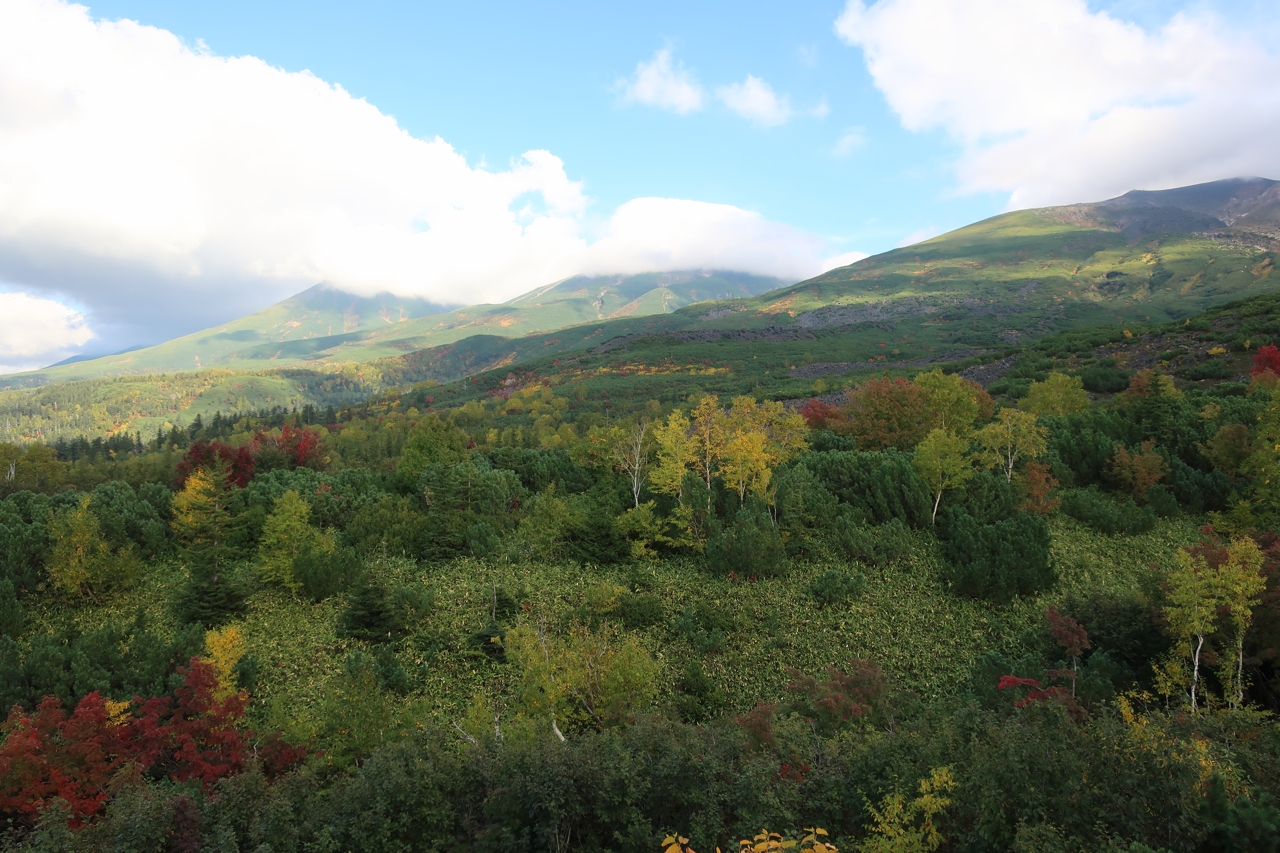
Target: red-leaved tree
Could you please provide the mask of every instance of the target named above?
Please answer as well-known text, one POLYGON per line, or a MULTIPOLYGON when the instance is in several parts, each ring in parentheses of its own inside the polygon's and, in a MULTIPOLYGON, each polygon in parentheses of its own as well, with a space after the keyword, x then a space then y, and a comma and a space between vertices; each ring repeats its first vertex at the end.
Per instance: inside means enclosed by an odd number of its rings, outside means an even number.
POLYGON ((842 418, 841 410, 831 404, 817 398, 811 398, 799 407, 798 412, 805 420, 811 430, 823 430, 833 428, 842 418))
POLYGON ((95 691, 82 698, 69 717, 56 697, 45 697, 33 714, 16 705, 0 730, 0 815, 31 826, 54 799, 66 801, 73 827, 100 813, 110 795, 112 779, 129 763, 143 772, 177 781, 197 781, 207 789, 221 779, 242 771, 251 755, 256 754, 265 773, 271 778, 285 772, 303 758, 306 751, 270 737, 254 748, 254 732, 239 728, 248 696, 241 691, 218 700, 218 678, 212 664, 194 657, 187 668, 179 670, 184 678, 174 697, 134 698, 134 713, 112 719, 105 698, 95 691))
POLYGON ((1253 357, 1253 362, 1251 368, 1251 376, 1258 376, 1268 371, 1280 377, 1280 349, 1274 343, 1259 348, 1253 357))
POLYGON ((279 435, 264 431, 257 432, 251 443, 250 448, 257 467, 263 470, 275 468, 309 468, 321 471, 325 466, 319 433, 309 429, 286 424, 279 435))
POLYGON ((905 450, 915 446, 930 430, 932 421, 924 391, 916 383, 900 378, 884 378, 870 380, 850 390, 843 420, 837 430, 855 439, 860 450, 882 450, 890 447, 905 450))
POLYGON ((188 449, 176 467, 173 488, 176 492, 184 486, 188 477, 199 469, 212 466, 219 462, 225 463, 227 467, 227 483, 243 489, 253 479, 255 472, 254 457, 249 447, 234 448, 219 441, 206 442, 197 440, 188 449))

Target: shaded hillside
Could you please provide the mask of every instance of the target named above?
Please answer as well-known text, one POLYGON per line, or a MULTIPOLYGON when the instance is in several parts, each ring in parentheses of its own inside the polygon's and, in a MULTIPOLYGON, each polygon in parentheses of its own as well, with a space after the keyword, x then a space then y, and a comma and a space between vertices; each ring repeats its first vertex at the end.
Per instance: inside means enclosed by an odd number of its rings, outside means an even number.
POLYGON ((699 301, 749 296, 777 288, 785 282, 778 279, 733 272, 688 271, 631 275, 578 276, 548 285, 500 305, 479 305, 449 310, 428 302, 385 294, 365 299, 319 285, 248 317, 157 345, 116 355, 64 364, 0 380, 0 388, 26 387, 68 380, 214 368, 256 370, 284 367, 325 368, 332 364, 369 362, 483 333, 515 337, 603 319, 662 313, 699 301))
POLYGON ((1257 227, 1269 227, 1280 185, 1260 180, 1224 182, 1162 193, 1132 193, 1107 202, 1004 214, 921 243, 879 255, 765 295, 688 308, 666 315, 610 322, 512 340, 478 336, 378 364, 380 369, 402 374, 406 381, 447 381, 485 369, 493 369, 582 348, 601 353, 626 347, 638 337, 658 335, 671 346, 716 341, 750 344, 756 351, 784 341, 839 339, 823 346, 837 362, 868 362, 886 357, 921 358, 959 349, 989 349, 1021 344, 1069 328, 1118 322, 1155 324, 1186 317, 1215 304, 1275 290, 1276 249, 1270 237, 1245 230, 1241 224, 1253 215, 1257 227), (1241 188, 1258 191, 1241 203, 1241 188), (1235 226, 1204 210, 1220 212, 1235 226))
MULTIPOLYGON (((613 388, 664 399, 691 394, 688 386, 724 393, 753 391, 781 400, 830 392, 869 370, 913 370, 942 361, 992 361, 1052 335, 1101 326, 1138 329, 1184 320, 1212 306, 1276 291, 1276 254, 1267 237, 1242 230, 1243 220, 1263 221, 1277 191, 1274 181, 1232 181, 1162 193, 1132 193, 1109 202, 1009 213, 764 294, 688 305, 667 313, 639 314, 646 300, 662 300, 664 308, 731 283, 728 277, 660 281, 657 276, 604 279, 571 279, 500 306, 464 309, 407 321, 328 351, 324 338, 261 345, 258 358, 243 360, 260 379, 231 382, 251 392, 213 398, 200 374, 92 382, 0 394, 0 440, 29 440, 190 423, 196 414, 285 404, 344 405, 385 390, 431 381, 448 384, 472 375, 477 381, 440 390, 441 399, 487 393, 544 381, 590 380, 583 393, 613 388), (613 316, 523 337, 511 317, 590 317, 613 316), (421 337, 381 337, 432 324, 442 326, 429 334, 453 337, 449 343, 399 354, 421 337), (150 399, 164 383, 179 383, 190 390, 149 409, 130 399, 150 399), (287 346, 317 348, 308 361, 301 355, 284 371, 269 357, 287 346), (364 363, 337 356, 378 351, 398 354, 364 363), (1143 230, 1176 221, 1183 232, 1143 230), (68 405, 71 399, 92 401, 78 410, 68 405)), ((768 279, 743 280, 738 285, 763 288, 768 279)))

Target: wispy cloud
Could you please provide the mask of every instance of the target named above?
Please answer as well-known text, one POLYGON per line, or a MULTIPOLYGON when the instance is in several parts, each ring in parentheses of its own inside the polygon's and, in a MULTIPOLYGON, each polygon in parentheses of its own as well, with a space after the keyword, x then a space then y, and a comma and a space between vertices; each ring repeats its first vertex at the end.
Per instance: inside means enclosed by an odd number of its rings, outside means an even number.
POLYGON ((758 125, 765 127, 779 126, 788 122, 794 115, 789 96, 776 94, 770 85, 762 79, 749 74, 743 81, 718 88, 715 93, 729 109, 740 116, 758 125))
POLYGON ((837 141, 830 152, 833 157, 846 157, 850 155, 856 150, 864 146, 866 142, 866 130, 862 127, 853 127, 846 130, 837 141))
POLYGON ((624 103, 636 103, 673 111, 682 115, 702 109, 704 97, 703 89, 681 63, 673 62, 670 48, 656 51, 654 58, 650 62, 639 61, 632 77, 619 79, 616 86, 624 103))

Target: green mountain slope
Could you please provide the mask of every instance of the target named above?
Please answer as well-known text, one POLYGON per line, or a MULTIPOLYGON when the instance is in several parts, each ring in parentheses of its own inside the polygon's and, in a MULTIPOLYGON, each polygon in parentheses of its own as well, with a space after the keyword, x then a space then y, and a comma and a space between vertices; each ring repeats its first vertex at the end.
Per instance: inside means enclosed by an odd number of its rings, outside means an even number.
POLYGON ((1107 202, 1007 213, 912 246, 894 250, 760 296, 688 307, 666 315, 620 320, 509 340, 481 335, 376 364, 408 381, 441 381, 584 348, 621 353, 642 337, 661 336, 669 347, 712 341, 747 343, 756 356, 785 341, 812 340, 840 364, 922 357, 963 349, 990 349, 1014 345, 1070 328, 1109 323, 1159 323, 1185 317, 1216 304, 1274 290, 1279 280, 1273 274, 1280 247, 1280 183, 1263 179, 1240 179, 1163 192, 1135 192, 1107 202))
MULTIPOLYGON (((1185 318, 1214 305, 1280 290, 1275 270, 1280 249, 1280 183, 1261 179, 1238 179, 1162 192, 1134 192, 1106 202, 1009 213, 779 289, 759 293, 770 281, 743 277, 735 285, 760 294, 733 292, 729 275, 676 279, 676 275, 570 279, 499 306, 472 307, 348 333, 363 336, 335 344, 311 325, 301 335, 230 348, 220 371, 96 379, 0 393, 0 440, 32 440, 188 423, 198 413, 302 404, 342 405, 385 390, 430 380, 443 384, 484 373, 482 378, 435 391, 441 402, 542 382, 592 380, 586 392, 614 388, 663 398, 703 390, 760 392, 777 399, 804 396, 846 383, 861 370, 917 369, 938 361, 993 358, 1051 334, 1091 326, 1147 327, 1185 318), (686 304, 728 291, 738 298, 686 304), (549 331, 515 337, 538 326, 549 331)), ((102 366, 87 362, 7 379, 10 388, 80 376, 110 376, 102 366)))
POLYGON ((487 332, 511 338, 608 318, 663 313, 698 301, 751 296, 782 286, 780 279, 732 272, 689 271, 621 276, 578 276, 545 286, 500 305, 480 305, 448 310, 428 302, 385 294, 366 299, 318 285, 253 315, 157 345, 120 354, 59 365, 0 380, 0 388, 27 387, 68 380, 205 369, 256 370, 303 366, 322 369, 334 363, 359 363, 385 358, 487 332))

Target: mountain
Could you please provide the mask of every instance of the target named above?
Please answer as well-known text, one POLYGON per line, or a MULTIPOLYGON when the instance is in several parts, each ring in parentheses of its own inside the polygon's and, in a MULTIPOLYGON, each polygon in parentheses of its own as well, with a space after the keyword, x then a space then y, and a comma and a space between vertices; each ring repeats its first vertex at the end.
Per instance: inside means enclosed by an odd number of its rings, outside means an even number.
POLYGON ((257 313, 154 346, 88 360, 68 360, 42 370, 5 377, 0 387, 25 387, 79 379, 207 369, 257 370, 288 367, 323 369, 335 363, 363 363, 484 333, 515 337, 604 319, 662 313, 699 301, 752 296, 786 284, 780 279, 725 271, 686 271, 629 275, 577 276, 547 285, 499 305, 478 305, 452 309, 425 301, 386 294, 366 298, 318 285, 257 313))
POLYGON ((1011 212, 754 297, 688 307, 666 315, 617 320, 516 339, 479 336, 376 363, 377 367, 412 381, 441 381, 586 348, 619 356, 639 346, 676 351, 685 344, 715 342, 748 344, 754 357, 794 340, 820 341, 838 365, 932 357, 944 352, 1009 347, 1073 327, 1114 323, 1156 324, 1187 317, 1215 304, 1276 290, 1278 279, 1273 274, 1280 249, 1280 183, 1262 178, 1240 178, 1172 190, 1132 192, 1104 202, 1011 212))
MULTIPOLYGON (((649 395, 641 399, 684 398, 698 390, 789 399, 840 387, 871 369, 914 371, 926 365, 967 359, 994 360, 1047 336, 1077 328, 1113 325, 1132 332, 1188 318, 1212 306, 1278 291, 1277 182, 1251 177, 1157 192, 1137 191, 1103 202, 1011 212, 775 290, 776 281, 729 274, 692 273, 569 279, 498 306, 474 306, 330 336, 311 326, 312 338, 253 318, 116 358, 133 362, 100 359, 0 380, 0 389, 42 384, 41 388, 0 393, 0 441, 94 434, 188 422, 196 415, 275 406, 348 404, 380 391, 430 380, 445 386, 427 393, 443 406, 532 384, 587 383, 582 393, 649 395), (212 357, 210 345, 236 335, 246 338, 225 344, 218 369, 159 376, 127 376, 128 371, 169 369, 212 357), (165 363, 153 353, 168 347, 173 356, 165 363)), ((286 311, 275 305, 284 321, 305 323, 300 311, 286 311)))

